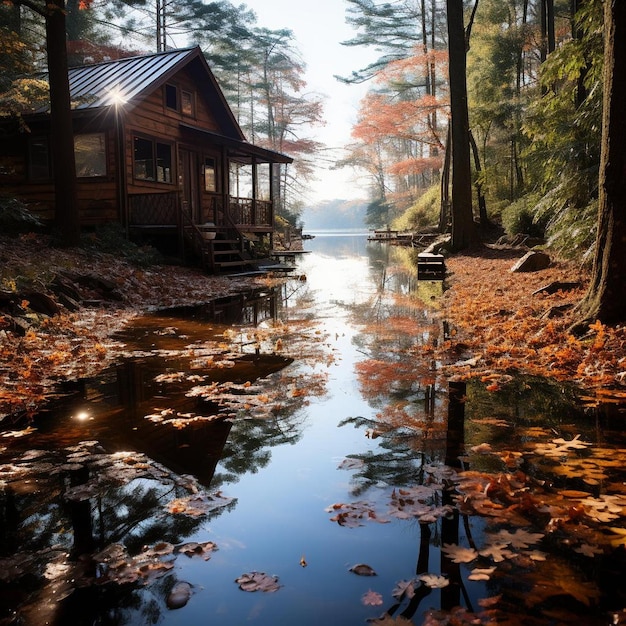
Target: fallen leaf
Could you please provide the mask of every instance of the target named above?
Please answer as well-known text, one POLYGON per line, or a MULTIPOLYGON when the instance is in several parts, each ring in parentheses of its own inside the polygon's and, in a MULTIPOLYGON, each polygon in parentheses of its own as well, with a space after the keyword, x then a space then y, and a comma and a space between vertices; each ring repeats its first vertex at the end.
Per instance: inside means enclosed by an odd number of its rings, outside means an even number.
POLYGON ((394 590, 392 592, 392 596, 399 600, 405 596, 409 599, 413 598, 415 594, 415 581, 412 579, 407 581, 406 580, 402 580, 396 583, 394 590))
POLYGON ((280 587, 278 576, 271 576, 261 572, 252 572, 250 573, 245 573, 235 580, 237 581, 241 590, 249 592, 261 591, 264 592, 276 592, 280 587))
POLYGON ((541 540, 545 535, 542 533, 532 533, 522 529, 518 529, 513 533, 512 533, 505 529, 504 529, 492 535, 493 543, 499 542, 503 542, 517 549, 523 549, 527 548, 541 540))
POLYGON ((366 564, 357 564, 353 566, 348 570, 360 576, 376 576, 376 573, 372 567, 366 564))
POLYGON ((468 580, 479 581, 486 581, 490 579, 492 574, 496 570, 495 566, 488 568, 474 568, 468 576, 468 580))
POLYGON ((471 548, 466 548, 453 544, 448 544, 444 543, 444 547, 440 550, 455 563, 468 563, 474 560, 478 556, 478 552, 471 548))
POLYGON ((379 606, 383 604, 383 599, 382 595, 377 592, 369 590, 362 597, 362 604, 369 606, 379 606))
POLYGON ((448 578, 441 576, 433 574, 423 574, 417 577, 427 586, 432 589, 442 588, 446 587, 450 584, 448 578))

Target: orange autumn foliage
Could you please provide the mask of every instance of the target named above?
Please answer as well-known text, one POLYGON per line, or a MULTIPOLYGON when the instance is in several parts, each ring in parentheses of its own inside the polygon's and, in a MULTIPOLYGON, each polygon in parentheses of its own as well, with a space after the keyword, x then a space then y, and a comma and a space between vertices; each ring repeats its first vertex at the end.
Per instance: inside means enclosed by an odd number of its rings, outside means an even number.
POLYGON ((569 330, 576 319, 576 306, 584 296, 588 279, 587 273, 576 265, 558 261, 547 269, 537 272, 513 273, 509 270, 520 253, 483 248, 480 253, 455 256, 446 260, 450 289, 443 295, 445 318, 457 330, 452 342, 440 348, 440 355, 448 373, 468 377, 479 376, 491 371, 521 370, 528 373, 572 381, 591 389, 623 386, 626 367, 626 329, 622 326, 608 327, 598 322, 590 325, 588 333, 582 337, 574 337, 569 330), (550 294, 540 291, 543 286, 556 282, 580 282, 580 287, 550 294), (459 355, 459 345, 463 345, 463 353, 459 355))

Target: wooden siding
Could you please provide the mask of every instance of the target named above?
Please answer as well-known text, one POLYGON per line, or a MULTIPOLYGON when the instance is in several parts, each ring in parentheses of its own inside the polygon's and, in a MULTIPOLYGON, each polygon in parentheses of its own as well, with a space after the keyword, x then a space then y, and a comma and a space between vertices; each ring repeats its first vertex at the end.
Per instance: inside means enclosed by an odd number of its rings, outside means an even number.
MULTIPOLYGON (((241 136, 231 129, 221 130, 224 103, 216 96, 216 102, 207 101, 213 91, 201 88, 206 75, 198 61, 193 61, 167 82, 177 88, 179 108, 183 90, 193 95, 194 108, 191 116, 167 107, 165 101, 165 85, 161 85, 143 97, 119 106, 116 111, 114 107, 74 112, 74 134, 104 132, 106 137, 106 176, 77 179, 79 214, 82 225, 94 225, 114 221, 127 225, 131 206, 149 206, 140 198, 148 194, 166 194, 171 198, 178 194, 176 206, 183 206, 183 186, 179 169, 179 154, 182 149, 194 156, 188 161, 194 170, 190 180, 196 185, 198 204, 192 218, 198 223, 213 222, 220 226, 245 225, 249 231, 271 232, 273 228, 271 205, 246 199, 229 198, 228 180, 229 170, 226 146, 213 144, 211 133, 229 132, 227 140, 241 141, 241 136), (134 139, 139 136, 172 146, 171 182, 134 179, 134 139), (206 157, 213 158, 215 167, 216 191, 206 191, 202 179, 202 166, 206 157), (119 136, 123 138, 124 164, 120 166, 119 136)), ((29 136, 49 136, 49 119, 40 116, 28 121, 32 132, 7 135, 0 144, 0 184, 3 193, 20 198, 45 220, 53 221, 55 196, 53 180, 29 180, 28 169, 29 136)))

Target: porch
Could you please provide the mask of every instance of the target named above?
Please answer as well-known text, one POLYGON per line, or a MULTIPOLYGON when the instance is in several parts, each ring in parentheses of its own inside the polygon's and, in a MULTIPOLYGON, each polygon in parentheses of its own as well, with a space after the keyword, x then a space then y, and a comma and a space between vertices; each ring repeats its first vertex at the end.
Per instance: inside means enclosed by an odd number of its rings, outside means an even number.
POLYGON ((241 270, 254 266, 256 259, 250 244, 255 235, 269 235, 268 248, 271 248, 274 216, 272 202, 247 198, 229 197, 225 203, 226 212, 220 198, 214 197, 210 207, 203 207, 200 220, 194 218, 186 207, 180 192, 132 194, 128 196, 126 221, 130 238, 152 244, 169 253, 174 254, 187 261, 199 263, 205 270, 214 273, 228 269, 241 270), (214 235, 208 236, 207 230, 213 231, 214 235), (206 223, 211 223, 210 229, 205 228, 206 223))

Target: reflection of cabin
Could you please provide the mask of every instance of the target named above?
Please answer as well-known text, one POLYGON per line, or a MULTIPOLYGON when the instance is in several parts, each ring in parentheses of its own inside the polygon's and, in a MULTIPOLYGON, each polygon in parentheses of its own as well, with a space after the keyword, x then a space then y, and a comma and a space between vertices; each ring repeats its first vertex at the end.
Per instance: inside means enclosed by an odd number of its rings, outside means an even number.
MULTIPOLYGON (((274 201, 278 190, 279 164, 291 163, 292 158, 247 142, 199 47, 70 68, 69 76, 74 115, 75 151, 81 225, 86 226, 115 221, 122 224, 131 238, 169 246, 169 250, 200 255, 207 267, 216 270, 242 263, 251 240, 270 246, 274 223, 274 201)), ((19 197, 44 219, 54 218, 54 195, 49 140, 49 118, 47 112, 24 117, 30 132, 13 131, 5 135, 0 153, 0 179, 4 192, 19 197)))

